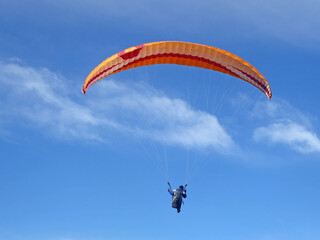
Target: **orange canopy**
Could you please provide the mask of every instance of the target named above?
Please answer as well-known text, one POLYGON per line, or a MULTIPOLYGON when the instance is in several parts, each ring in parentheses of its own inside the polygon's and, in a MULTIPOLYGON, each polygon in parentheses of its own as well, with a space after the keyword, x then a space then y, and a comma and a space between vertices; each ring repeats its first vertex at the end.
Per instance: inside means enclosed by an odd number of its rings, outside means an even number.
POLYGON ((272 93, 269 85, 265 78, 251 65, 247 62, 233 54, 223 50, 209 46, 198 44, 184 42, 168 41, 164 41, 162 42, 156 42, 148 43, 129 48, 118 53, 110 57, 104 61, 93 70, 85 80, 82 91, 85 94, 88 88, 93 84, 103 78, 115 73, 125 70, 141 66, 157 64, 173 64, 198 67, 218 71, 238 78, 246 81, 262 91, 270 100, 272 96, 272 93))

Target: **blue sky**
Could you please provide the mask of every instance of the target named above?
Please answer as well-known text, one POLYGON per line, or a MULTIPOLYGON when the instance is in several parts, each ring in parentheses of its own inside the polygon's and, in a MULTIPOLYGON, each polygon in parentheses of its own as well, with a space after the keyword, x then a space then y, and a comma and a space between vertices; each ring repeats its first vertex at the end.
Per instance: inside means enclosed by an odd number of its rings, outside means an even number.
POLYGON ((299 1, 230 1, 127 1, 94 0, 88 1, 12 1, 0 0, 0 152, 0 240, 88 240, 161 239, 282 240, 320 239, 320 144, 318 78, 317 72, 320 50, 320 2, 315 0, 299 1), (186 41, 210 45, 232 52, 254 65, 269 81, 273 94, 271 101, 249 84, 221 73, 181 66, 150 66, 122 72, 101 81, 90 88, 85 96, 80 91, 86 77, 95 66, 108 57, 124 49, 143 43, 164 40, 186 41), (166 185, 167 175, 174 188, 188 180, 188 197, 179 215, 172 209, 166 185))

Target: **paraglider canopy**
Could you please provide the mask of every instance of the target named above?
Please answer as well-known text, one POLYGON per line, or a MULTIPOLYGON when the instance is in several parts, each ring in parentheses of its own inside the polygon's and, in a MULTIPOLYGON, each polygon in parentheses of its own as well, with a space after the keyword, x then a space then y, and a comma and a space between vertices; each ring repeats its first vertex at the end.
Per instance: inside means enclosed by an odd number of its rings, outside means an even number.
POLYGON ((160 64, 173 64, 198 67, 218 71, 235 77, 243 80, 253 85, 261 91, 271 100, 272 94, 269 84, 262 74, 257 71, 254 67, 244 60, 229 52, 220 49, 205 45, 184 42, 168 41, 161 42, 155 42, 143 44, 124 50, 108 58, 95 68, 88 76, 84 83, 82 91, 84 95, 91 85, 105 77, 118 72, 141 66, 160 64))

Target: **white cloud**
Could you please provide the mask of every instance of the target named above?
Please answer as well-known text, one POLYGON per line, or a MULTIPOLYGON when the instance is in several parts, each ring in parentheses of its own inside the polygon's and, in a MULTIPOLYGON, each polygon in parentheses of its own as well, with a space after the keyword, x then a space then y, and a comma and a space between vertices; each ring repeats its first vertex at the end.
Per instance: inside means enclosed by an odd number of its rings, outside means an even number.
POLYGON ((292 148, 300 152, 305 153, 316 152, 320 152, 320 140, 316 134, 308 130, 303 126, 293 122, 289 121, 285 121, 283 122, 275 123, 268 126, 264 127, 257 128, 254 132, 254 139, 258 141, 263 141, 265 140, 274 143, 281 143, 289 145, 292 148))
POLYGON ((64 138, 94 140, 104 141, 109 140, 112 131, 153 139, 168 144, 186 147, 192 146, 196 148, 208 147, 225 150, 234 144, 231 138, 220 124, 216 117, 205 112, 192 109, 188 104, 180 99, 171 98, 144 83, 128 84, 107 80, 103 81, 92 88, 85 97, 80 92, 81 84, 77 85, 78 90, 73 87, 68 80, 46 69, 37 69, 20 65, 16 63, 0 63, 0 82, 2 86, 0 92, 2 96, 0 100, 2 107, 0 113, 6 121, 0 123, 3 127, 26 123, 46 133, 64 138))
POLYGON ((90 127, 106 124, 112 126, 116 126, 116 124, 107 120, 95 117, 88 107, 84 107, 71 99, 67 90, 65 80, 60 76, 46 69, 35 69, 30 67, 26 67, 16 64, 6 64, 0 63, 0 81, 2 86, 1 93, 4 97, 1 101, 2 106, 4 106, 1 110, 1 115, 8 119, 7 121, 17 123, 18 120, 31 124, 35 127, 40 128, 44 131, 48 130, 53 134, 65 137, 83 137, 89 139, 99 139, 99 135, 94 131, 88 131, 90 127))
POLYGON ((95 88, 95 97, 90 99, 92 105, 99 101, 97 108, 103 108, 108 115, 121 114, 121 123, 130 122, 130 126, 131 130, 140 135, 173 145, 177 144, 186 147, 212 147, 218 149, 226 149, 233 145, 233 141, 220 124, 216 117, 205 112, 192 109, 188 104, 180 99, 171 98, 143 83, 133 84, 124 84, 110 80, 106 80, 99 83, 99 86, 95 88))
POLYGON ((275 100, 275 102, 261 103, 263 102, 257 103, 254 109, 253 114, 254 117, 258 117, 266 122, 266 126, 255 128, 253 136, 254 140, 259 141, 264 141, 275 144, 280 143, 288 145, 293 149, 302 153, 320 152, 320 140, 314 131, 312 121, 307 115, 296 109, 286 102, 284 101, 279 101, 275 100))

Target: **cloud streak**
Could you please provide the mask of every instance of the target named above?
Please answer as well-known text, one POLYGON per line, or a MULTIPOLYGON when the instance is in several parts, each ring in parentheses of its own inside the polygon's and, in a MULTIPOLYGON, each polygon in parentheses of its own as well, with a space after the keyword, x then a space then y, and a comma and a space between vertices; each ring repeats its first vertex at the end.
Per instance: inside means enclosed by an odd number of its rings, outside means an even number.
POLYGON ((320 152, 320 140, 317 135, 313 130, 313 125, 310 118, 284 101, 275 101, 277 102, 261 103, 256 104, 255 109, 253 112, 253 116, 262 119, 267 119, 269 123, 262 127, 259 127, 254 130, 253 137, 255 141, 264 142, 275 144, 277 143, 284 144, 301 153, 305 153, 320 152))
POLYGON ((289 120, 287 120, 264 127, 257 128, 254 132, 254 139, 258 141, 263 141, 265 140, 269 142, 276 143, 282 143, 288 145, 295 150, 304 153, 316 152, 320 152, 320 141, 316 134, 308 130, 303 126, 299 124, 293 122, 289 120))
POLYGON ((203 147, 226 148, 230 147, 233 143, 231 138, 220 124, 216 117, 205 112, 192 109, 188 104, 180 99, 175 98, 171 98, 143 83, 133 84, 124 84, 110 80, 101 82, 99 87, 99 91, 96 98, 92 99, 91 106, 95 102, 99 102, 99 106, 103 108, 106 112, 110 112, 109 116, 117 112, 122 116, 126 116, 120 120, 123 122, 130 122, 131 129, 133 125, 139 134, 173 145, 177 144, 186 147, 192 146, 199 147, 203 147), (107 97, 102 97, 102 95, 107 95, 107 97))
POLYGON ((53 73, 47 69, 35 69, 30 67, 26 67, 13 63, 5 64, 1 63, 0 70, 0 81, 3 87, 0 93, 6 97, 2 103, 3 108, 0 114, 6 116, 10 123, 17 124, 22 121, 32 126, 43 130, 48 129, 52 134, 69 138, 75 137, 79 138, 84 137, 88 139, 99 139, 99 136, 93 131, 88 131, 88 128, 104 124, 116 126, 115 123, 94 116, 89 108, 84 108, 76 102, 71 100, 68 91, 64 82, 66 81, 63 77, 53 73))

